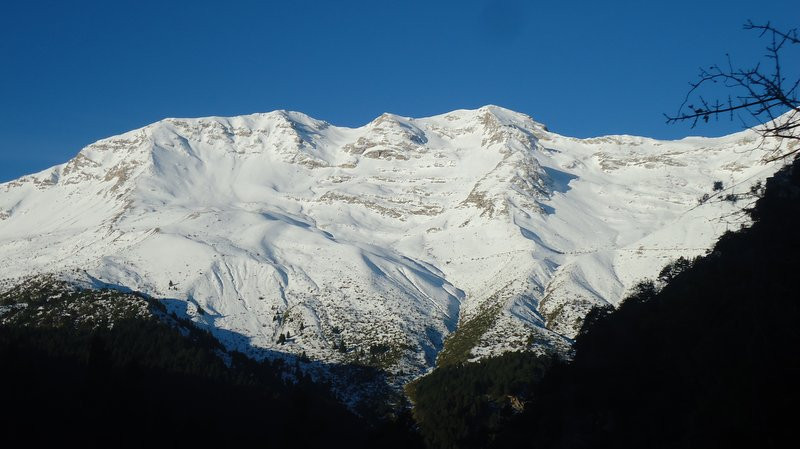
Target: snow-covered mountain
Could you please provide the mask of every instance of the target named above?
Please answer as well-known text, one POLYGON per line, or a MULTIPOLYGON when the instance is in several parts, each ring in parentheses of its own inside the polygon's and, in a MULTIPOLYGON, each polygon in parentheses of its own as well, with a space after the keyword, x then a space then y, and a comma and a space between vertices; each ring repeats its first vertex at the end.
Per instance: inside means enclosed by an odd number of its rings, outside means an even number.
POLYGON ((406 380, 433 366, 447 336, 468 327, 467 358, 523 347, 565 347, 592 305, 617 304, 638 280, 655 276, 671 259, 702 254, 722 233, 743 223, 742 203, 723 199, 746 191, 780 167, 761 164, 757 135, 750 130, 719 139, 695 138, 667 142, 625 135, 580 140, 554 134, 526 115, 493 106, 418 119, 386 114, 359 128, 338 127, 296 112, 279 111, 231 118, 169 119, 91 144, 65 164, 0 185, 0 277, 7 286, 33 274, 48 273, 91 285, 130 288, 162 299, 169 309, 211 330, 225 344, 258 357, 273 353, 305 354, 312 359, 334 362, 380 359, 383 369, 406 380), (714 181, 722 181, 724 190, 712 192, 714 181))

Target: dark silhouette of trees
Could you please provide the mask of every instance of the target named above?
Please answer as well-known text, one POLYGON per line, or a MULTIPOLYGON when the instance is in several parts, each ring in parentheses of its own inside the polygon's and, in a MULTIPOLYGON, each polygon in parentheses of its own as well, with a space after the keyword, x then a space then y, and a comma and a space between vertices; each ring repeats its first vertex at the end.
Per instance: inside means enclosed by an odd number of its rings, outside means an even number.
POLYGON ((407 390, 415 405, 413 415, 427 444, 430 449, 463 449, 488 447, 493 441, 497 432, 516 414, 520 412, 536 384, 543 376, 554 360, 548 356, 542 356, 529 352, 510 352, 473 363, 454 364, 442 366, 409 384, 407 390))
POLYGON ((787 55, 791 51, 800 50, 800 38, 796 28, 784 32, 767 23, 762 25, 748 21, 743 29, 758 32, 760 37, 769 39, 765 64, 759 63, 751 67, 735 67, 729 54, 725 65, 713 65, 707 68, 701 68, 697 80, 690 84, 690 89, 675 115, 665 114, 668 123, 689 122, 693 128, 701 121, 705 122, 727 115, 732 121, 736 116, 746 128, 754 127, 761 136, 761 147, 770 138, 777 138, 777 147, 767 148, 766 161, 773 161, 795 155, 800 151, 800 101, 797 96, 800 85, 800 73, 785 73, 783 61, 800 57, 800 52, 787 55), (728 92, 727 99, 707 98, 706 93, 715 86, 723 85, 728 92))
POLYGON ((795 231, 800 224, 800 158, 766 182, 766 192, 749 212, 755 223, 749 228, 725 234, 708 255, 689 261, 680 259, 662 272, 662 284, 644 283, 614 311, 598 309, 587 318, 575 344, 575 357, 571 363, 557 363, 533 391, 532 399, 523 414, 498 435, 495 447, 575 448, 671 448, 738 447, 783 448, 796 438, 797 405, 800 400, 800 366, 797 356, 800 345, 800 304, 797 285, 793 280, 800 266, 800 235, 795 231))
POLYGON ((314 382, 297 367, 280 359, 256 361, 243 354, 227 350, 211 334, 192 325, 191 321, 169 316, 161 303, 149 302, 153 315, 139 315, 140 296, 110 291, 75 291, 57 283, 46 282, 0 294, 0 306, 5 307, 0 322, 0 380, 4 417, 0 421, 0 433, 8 446, 74 442, 83 447, 194 447, 219 443, 235 447, 254 442, 260 447, 325 447, 339 442, 348 447, 420 447, 419 439, 404 416, 394 420, 369 420, 355 415, 330 393, 329 386, 314 382), (90 314, 63 319, 63 311, 87 310, 90 314))

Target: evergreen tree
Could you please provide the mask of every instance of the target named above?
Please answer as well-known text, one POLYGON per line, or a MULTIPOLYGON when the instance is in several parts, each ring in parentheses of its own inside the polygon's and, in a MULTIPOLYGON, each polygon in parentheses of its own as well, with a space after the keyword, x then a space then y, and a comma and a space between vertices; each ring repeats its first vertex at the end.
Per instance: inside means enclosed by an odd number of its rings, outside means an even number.
POLYGON ((652 447, 667 448, 736 447, 781 448, 795 438, 796 416, 792 411, 800 401, 800 366, 797 362, 797 349, 800 345, 800 303, 795 283, 791 282, 800 267, 800 167, 800 159, 768 180, 766 190, 751 212, 754 222, 751 227, 724 235, 709 254, 691 262, 680 261, 661 273, 666 285, 657 289, 652 282, 639 288, 614 311, 591 313, 575 342, 574 361, 554 366, 536 389, 535 399, 522 416, 502 434, 498 447, 510 447, 535 440, 540 448, 652 447))

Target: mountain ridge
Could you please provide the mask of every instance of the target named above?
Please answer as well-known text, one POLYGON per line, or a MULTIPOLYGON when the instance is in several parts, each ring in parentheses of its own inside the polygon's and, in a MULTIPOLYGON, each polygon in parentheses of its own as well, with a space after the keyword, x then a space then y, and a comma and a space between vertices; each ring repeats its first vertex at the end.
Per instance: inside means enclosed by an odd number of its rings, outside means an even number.
POLYGON ((235 331, 247 338, 222 343, 259 358, 259 347, 334 362, 357 362, 381 366, 402 383, 431 368, 448 338, 456 338, 459 327, 479 317, 492 315, 467 352, 468 359, 522 348, 566 352, 583 316, 595 305, 615 304, 637 280, 654 275, 673 258, 701 254, 728 228, 747 222, 745 217, 729 217, 738 207, 717 197, 698 203, 716 180, 725 181, 727 193, 741 193, 779 168, 777 164, 759 166, 755 132, 746 131, 721 138, 688 138, 673 142, 626 136, 575 139, 554 134, 528 116, 493 105, 417 119, 384 114, 360 128, 344 128, 288 110, 226 118, 168 119, 91 144, 67 163, 0 185, 0 262, 6 285, 28 275, 51 272, 88 286, 117 286, 161 298, 168 309, 212 331, 235 331))

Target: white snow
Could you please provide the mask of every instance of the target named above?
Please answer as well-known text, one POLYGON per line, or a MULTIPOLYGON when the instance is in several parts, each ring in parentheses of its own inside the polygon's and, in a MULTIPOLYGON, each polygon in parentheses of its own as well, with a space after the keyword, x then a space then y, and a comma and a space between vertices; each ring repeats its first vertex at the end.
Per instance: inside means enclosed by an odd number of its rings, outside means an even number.
POLYGON ((384 114, 361 128, 337 127, 296 112, 279 111, 232 118, 169 119, 91 144, 65 164, 0 185, 0 286, 37 273, 52 273, 81 282, 126 287, 160 297, 171 310, 190 317, 230 346, 258 357, 273 353, 305 353, 312 359, 335 362, 350 360, 380 342, 401 349, 402 355, 387 370, 415 375, 431 367, 446 335, 487 306, 500 304, 501 314, 473 352, 476 357, 524 346, 532 335, 541 344, 569 341, 593 304, 617 304, 638 280, 655 276, 666 263, 680 256, 701 255, 724 232, 747 222, 738 205, 721 199, 727 193, 742 193, 780 168, 762 164, 756 133, 748 131, 717 139, 689 138, 674 142, 627 136, 610 136, 579 140, 552 133, 526 115, 493 106, 416 119, 384 114), (727 189, 701 205, 697 200, 719 179, 727 189), (332 347, 343 340, 350 350, 344 355, 332 347), (275 343, 280 333, 292 335, 285 345, 275 343))

